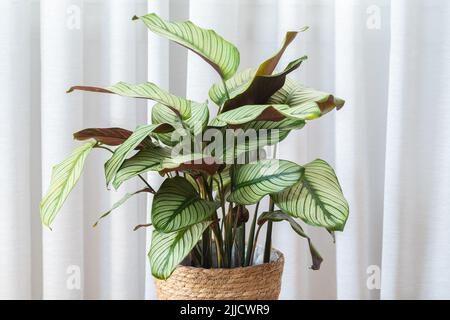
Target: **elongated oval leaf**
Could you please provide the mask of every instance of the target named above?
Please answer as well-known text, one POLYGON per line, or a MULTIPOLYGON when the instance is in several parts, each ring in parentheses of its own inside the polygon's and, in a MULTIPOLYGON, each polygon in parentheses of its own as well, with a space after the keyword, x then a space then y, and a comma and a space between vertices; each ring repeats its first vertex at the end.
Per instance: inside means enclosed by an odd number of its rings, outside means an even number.
POLYGON ((312 264, 311 269, 314 270, 319 270, 321 264, 323 260, 320 254, 314 246, 309 236, 305 233, 303 229, 298 222, 294 220, 294 218, 286 214, 281 211, 271 211, 262 213, 258 219, 258 224, 260 225, 264 223, 268 220, 269 221, 278 222, 283 220, 288 222, 293 230, 300 236, 307 239, 312 260, 312 264))
MULTIPOLYGON (((106 145, 112 146, 116 146, 121 144, 132 135, 132 131, 126 129, 120 128, 89 128, 77 132, 73 134, 74 139, 81 141, 91 139, 95 139, 96 141, 106 145)), ((150 138, 145 138, 141 144, 136 147, 136 149, 142 149, 145 147, 149 147, 153 145, 150 138)))
POLYGON ((253 204, 257 202, 266 195, 279 192, 297 183, 302 176, 304 168, 292 162, 284 160, 271 160, 262 160, 239 166, 237 169, 235 176, 236 177, 233 190, 227 200, 241 205, 253 204))
POLYGON ((258 130, 261 129, 281 129, 288 130, 303 127, 305 119, 309 118, 313 114, 306 111, 297 113, 296 109, 292 109, 287 105, 247 105, 219 114, 217 117, 219 126, 224 123, 233 128, 252 129, 258 130))
POLYGON ((249 86, 250 82, 254 77, 257 70, 249 68, 242 71, 237 72, 233 77, 229 79, 225 82, 226 88, 223 82, 215 84, 211 87, 208 93, 211 100, 219 106, 222 106, 228 98, 227 91, 230 97, 235 97, 239 94, 243 92, 249 86))
POLYGON ((270 97, 284 85, 286 77, 288 74, 299 68, 302 62, 308 58, 304 56, 290 62, 283 71, 275 74, 265 75, 260 75, 256 74, 252 80, 242 90, 242 92, 226 101, 220 110, 220 113, 235 109, 245 105, 254 105, 266 103, 270 97))
POLYGON ((148 28, 153 32, 159 35, 167 38, 191 50, 197 54, 212 66, 221 76, 225 80, 230 78, 236 71, 239 65, 240 57, 238 49, 232 44, 224 39, 213 30, 204 29, 196 25, 190 21, 178 22, 170 22, 162 19, 154 13, 139 17, 133 17, 133 20, 139 19, 143 21, 148 28))
POLYGON ((40 204, 40 210, 41 220, 43 224, 49 227, 53 221, 67 198, 67 197, 76 184, 79 179, 83 169, 86 157, 97 143, 93 141, 85 144, 75 149, 71 155, 66 159, 64 161, 53 167, 52 175, 50 185, 40 204))
POLYGON ((335 108, 338 110, 344 105, 345 101, 329 93, 323 92, 310 88, 308 88, 297 83, 294 80, 287 78, 284 86, 269 99, 268 103, 281 104, 288 104, 293 114, 310 114, 306 119, 313 119, 321 116, 335 108))
POLYGON ((201 154, 173 155, 170 148, 158 146, 153 146, 153 147, 142 150, 138 152, 130 158, 125 160, 116 174, 113 181, 113 185, 115 189, 118 189, 123 182, 143 173, 150 171, 157 171, 161 174, 174 171, 189 171, 204 172, 211 175, 218 171, 223 165, 215 162, 211 159, 205 157, 201 154))
POLYGON ((107 185, 112 181, 115 175, 125 160, 129 153, 139 145, 149 135, 153 133, 165 133, 174 130, 174 128, 172 125, 164 123, 165 124, 159 124, 145 125, 138 127, 128 139, 115 150, 112 156, 105 164, 105 171, 106 181, 107 185))
POLYGON ((272 196, 276 205, 286 213, 299 218, 311 225, 324 227, 332 231, 342 231, 348 218, 349 208, 348 204, 343 194, 337 178, 334 171, 330 165, 321 159, 317 159, 304 166, 305 172, 301 180, 291 187, 283 191, 272 196))
POLYGON ((177 177, 166 179, 154 197, 152 207, 152 222, 156 230, 167 233, 176 231, 206 220, 215 212, 217 206, 216 202, 203 200, 188 180, 182 177, 178 176, 177 177))
POLYGON ((191 108, 193 101, 173 95, 163 90, 153 83, 149 82, 137 85, 129 84, 124 82, 120 82, 109 87, 105 88, 86 86, 75 86, 70 88, 67 92, 69 93, 76 90, 95 92, 115 94, 127 97, 149 99, 160 103, 168 107, 177 112, 185 119, 189 118, 191 114, 191 108))
POLYGON ((111 214, 111 212, 119 207, 123 204, 129 199, 133 196, 140 193, 144 192, 151 193, 152 191, 153 190, 149 188, 145 188, 143 189, 142 189, 132 193, 126 193, 120 200, 113 204, 113 206, 108 211, 101 215, 98 219, 93 225, 93 227, 96 227, 100 221, 106 217, 111 214))
POLYGON ((114 177, 113 184, 114 188, 118 189, 123 182, 132 178, 140 174, 150 171, 159 171, 163 169, 163 162, 167 159, 171 159, 171 151, 169 148, 157 146, 150 148, 146 148, 138 152, 134 155, 124 161, 114 177))
MULTIPOLYGON (((184 121, 184 123, 191 134, 195 136, 202 133, 202 130, 206 127, 209 117, 208 102, 200 103, 193 102, 191 108, 191 116, 184 121)), ((166 106, 158 103, 152 107, 152 123, 154 124, 169 123, 181 126, 180 121, 176 114, 172 110, 166 106)), ((164 134, 156 134, 156 136, 160 141, 169 146, 174 146, 180 141, 173 141, 173 136, 169 133, 164 134)))
POLYGON ((156 230, 153 231, 152 238, 151 247, 148 255, 149 257, 152 273, 155 278, 163 280, 167 279, 173 272, 178 265, 189 253, 200 239, 203 233, 211 222, 203 222, 172 233, 163 233, 156 230))
MULTIPOLYGON (((295 60, 288 64, 284 71, 274 74, 273 73, 276 67, 287 47, 294 39, 297 36, 298 32, 287 32, 281 47, 276 54, 260 64, 257 70, 247 69, 237 74, 226 82, 213 85, 209 92, 210 98, 221 107, 220 112, 225 112, 239 107, 244 105, 259 104, 263 104, 267 102, 268 98, 283 86, 287 74, 297 69, 300 65, 307 57, 303 57, 295 60)), ((307 26, 298 31, 301 32, 307 30, 307 26)))

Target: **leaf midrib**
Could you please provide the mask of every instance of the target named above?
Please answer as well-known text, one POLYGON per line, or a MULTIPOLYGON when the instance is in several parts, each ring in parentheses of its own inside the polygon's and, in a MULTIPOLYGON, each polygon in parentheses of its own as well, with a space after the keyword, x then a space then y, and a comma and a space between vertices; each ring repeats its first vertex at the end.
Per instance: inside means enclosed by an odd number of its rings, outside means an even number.
POLYGON ((278 174, 267 175, 259 178, 243 182, 238 184, 235 189, 236 190, 255 184, 259 183, 266 180, 270 180, 271 178, 298 173, 302 172, 301 171, 301 169, 293 171, 285 171, 278 174))

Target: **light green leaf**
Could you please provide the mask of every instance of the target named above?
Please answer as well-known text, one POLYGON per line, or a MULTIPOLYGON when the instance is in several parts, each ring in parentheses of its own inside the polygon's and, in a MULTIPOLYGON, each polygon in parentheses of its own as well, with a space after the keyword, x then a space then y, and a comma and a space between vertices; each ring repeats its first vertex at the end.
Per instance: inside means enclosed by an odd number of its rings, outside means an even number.
POLYGON ((145 189, 142 189, 132 193, 126 193, 120 200, 113 204, 113 205, 110 210, 109 210, 100 216, 97 221, 93 224, 93 227, 96 227, 101 220, 109 215, 112 211, 116 209, 126 202, 128 199, 137 194, 144 192, 150 193, 153 191, 152 190, 148 188, 143 188, 145 189))
POLYGON ((163 124, 156 124, 139 126, 128 139, 115 150, 112 156, 105 164, 105 170, 106 180, 107 186, 111 182, 128 155, 149 135, 153 133, 165 133, 174 130, 173 126, 164 122, 163 124))
POLYGON ((238 166, 235 175, 236 178, 233 190, 227 200, 241 205, 253 204, 257 202, 266 195, 279 192, 297 183, 302 176, 304 168, 292 162, 284 160, 277 160, 271 159, 269 160, 262 160, 243 165, 238 166))
POLYGON ((152 148, 147 148, 140 151, 131 157, 125 160, 117 172, 114 177, 113 184, 114 188, 118 189, 123 182, 128 180, 140 174, 150 171, 159 171, 163 169, 163 161, 171 159, 171 149, 166 147, 156 146, 152 148))
POLYGON ((167 38, 191 50, 197 54, 212 66, 221 76, 225 80, 230 78, 236 71, 239 65, 240 57, 238 49, 232 44, 224 39, 213 30, 201 28, 190 21, 178 22, 170 22, 162 19, 154 13, 139 17, 134 16, 133 20, 139 19, 143 21, 148 28, 153 32, 159 35, 167 38))
POLYGON ((197 171, 204 172, 208 174, 214 174, 222 165, 217 163, 206 162, 206 158, 202 154, 198 153, 183 155, 172 155, 172 148, 157 146, 152 148, 147 148, 138 152, 130 158, 125 160, 116 174, 113 181, 114 188, 118 189, 123 182, 143 173, 150 171, 157 171, 161 174, 174 171, 197 171))
MULTIPOLYGON (((200 103, 194 102, 191 107, 191 116, 183 122, 187 128, 193 136, 201 134, 203 129, 206 128, 209 118, 208 102, 200 103)), ((152 110, 152 124, 170 123, 181 127, 180 119, 177 116, 172 110, 164 105, 160 104, 156 104, 152 110)), ((156 137, 162 142, 166 145, 171 146, 177 145, 178 141, 172 141, 172 134, 168 133, 164 134, 157 134, 156 137)))
POLYGON ((191 115, 191 108, 193 101, 173 95, 159 88, 156 84, 149 82, 135 85, 122 82, 120 82, 109 87, 105 88, 86 86, 76 86, 72 87, 67 91, 68 93, 76 90, 105 93, 115 94, 127 97, 149 99, 162 104, 177 112, 185 119, 189 118, 191 115))
MULTIPOLYGON (((250 84, 250 82, 256 74, 256 70, 250 68, 242 71, 237 72, 234 76, 225 82, 228 93, 230 97, 235 97, 239 94, 243 92, 250 84)), ((209 96, 212 101, 219 106, 223 105, 227 99, 227 92, 223 82, 212 85, 209 91, 209 96)))
POLYGON ((287 104, 291 109, 291 114, 296 115, 304 114, 307 120, 316 118, 321 116, 335 108, 338 110, 344 105, 345 101, 328 93, 323 92, 310 88, 305 87, 297 83, 291 79, 287 78, 284 86, 269 99, 268 103, 279 104, 287 104))
POLYGON ((201 199, 199 195, 189 181, 182 177, 178 176, 177 177, 166 179, 154 197, 152 207, 152 222, 156 230, 163 232, 173 232, 198 223, 206 220, 214 213, 217 208, 217 204, 212 201, 208 201, 201 199))
POLYGON ((349 212, 349 206, 343 194, 337 178, 334 171, 330 165, 321 159, 317 159, 304 166, 305 172, 301 180, 291 187, 279 193, 272 195, 275 204, 286 213, 294 217, 298 217, 307 223, 311 225, 324 227, 331 231, 342 231, 345 225, 349 212))
POLYGON ((50 185, 40 204, 40 210, 41 220, 43 224, 49 227, 53 221, 70 193, 79 179, 83 169, 86 157, 97 143, 93 141, 85 144, 75 149, 71 155, 66 159, 64 161, 53 167, 50 185))
POLYGON ((310 238, 304 231, 302 227, 294 219, 294 218, 286 214, 281 211, 270 211, 262 213, 258 219, 258 224, 262 225, 267 220, 275 222, 284 221, 288 221, 292 229, 300 236, 307 239, 312 259, 312 263, 311 270, 319 270, 321 264, 323 260, 320 254, 314 246, 310 238))
MULTIPOLYGON (((209 96, 217 105, 221 106, 220 112, 225 112, 239 107, 245 105, 265 104, 270 96, 271 96, 283 86, 287 74, 297 69, 300 65, 307 57, 302 57, 291 62, 287 66, 283 71, 273 74, 273 72, 289 44, 294 40, 299 32, 287 32, 281 47, 277 53, 259 65, 258 70, 249 69, 242 71, 224 83, 214 84, 209 91, 209 96)), ((301 32, 307 30, 307 26, 298 31, 301 32)))
POLYGON ((155 278, 165 280, 172 274, 175 269, 190 252, 201 238, 202 234, 210 224, 210 221, 196 224, 172 233, 163 233, 156 230, 153 231, 151 246, 148 256, 149 256, 152 274, 155 278))
POLYGON ((240 127, 246 129, 252 128, 255 129, 282 129, 287 130, 295 128, 301 128, 304 124, 304 120, 312 116, 307 112, 296 112, 298 109, 291 109, 288 105, 284 104, 277 105, 247 105, 222 113, 217 116, 218 122, 220 124, 224 123, 229 125, 233 128, 240 127))
POLYGON ((230 99, 225 102, 220 110, 220 113, 226 112, 240 107, 246 105, 252 105, 265 104, 271 96, 283 86, 287 75, 300 67, 303 61, 307 60, 307 55, 290 62, 283 71, 274 74, 262 75, 256 74, 248 84, 242 87, 241 92, 234 97, 230 97, 230 99))

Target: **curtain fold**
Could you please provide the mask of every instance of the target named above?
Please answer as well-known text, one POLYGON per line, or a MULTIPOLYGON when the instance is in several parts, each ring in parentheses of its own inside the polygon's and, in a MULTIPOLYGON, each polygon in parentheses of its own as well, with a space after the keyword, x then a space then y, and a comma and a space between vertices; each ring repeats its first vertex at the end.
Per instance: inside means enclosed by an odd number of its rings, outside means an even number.
MULTIPOLYGON (((324 259, 321 271, 312 271, 306 242, 291 231, 289 224, 276 224, 273 244, 285 253, 286 261, 281 299, 365 299, 450 298, 450 281, 446 274, 450 267, 450 201, 450 145, 447 140, 450 135, 450 3, 445 0, 194 0, 40 0, 5 0, 0 3, 0 10, 5 13, 0 22, 0 86, 2 93, 0 112, 0 166, 4 169, 0 185, 0 299, 154 299, 155 293, 146 254, 150 240, 150 230, 131 231, 135 225, 148 222, 151 197, 140 195, 130 200, 93 229, 91 225, 125 193, 142 188, 139 180, 128 182, 117 191, 105 189, 103 166, 108 151, 98 150, 89 156, 82 179, 65 204, 51 231, 41 226, 39 219, 39 199, 48 187, 52 166, 66 157, 79 143, 72 140, 72 133, 87 127, 123 127, 131 130, 148 121, 152 103, 103 94, 64 92, 73 85, 107 86, 119 81, 135 83, 151 81, 176 94, 200 101, 207 99, 209 85, 220 80, 215 71, 198 56, 148 31, 142 23, 130 20, 132 16, 155 12, 170 20, 191 20, 203 27, 212 28, 239 47, 241 54, 241 69, 253 67, 278 49, 285 32, 307 25, 311 28, 300 35, 285 53, 280 66, 304 54, 309 58, 292 77, 306 85, 333 93, 347 101, 345 107, 307 125, 304 129, 291 134, 279 147, 278 157, 303 164, 321 157, 334 166, 350 206, 350 215, 345 231, 338 234, 335 245, 327 232, 311 227, 305 227, 324 259)), ((156 174, 149 174, 150 181, 156 189, 163 180, 156 174)), ((211 115, 218 109, 210 103, 211 115)))

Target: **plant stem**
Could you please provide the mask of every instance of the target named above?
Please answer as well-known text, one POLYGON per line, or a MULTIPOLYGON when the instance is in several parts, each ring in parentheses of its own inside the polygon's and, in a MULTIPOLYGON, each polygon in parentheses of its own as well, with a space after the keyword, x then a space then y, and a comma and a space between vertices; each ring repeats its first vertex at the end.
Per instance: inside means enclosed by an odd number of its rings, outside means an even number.
POLYGON ((156 192, 145 179, 146 178, 143 178, 139 173, 138 176, 150 190, 151 193, 156 194, 156 192))
POLYGON ((238 265, 242 267, 245 265, 245 243, 246 233, 245 222, 238 227, 237 232, 237 237, 236 241, 237 245, 236 252, 238 252, 239 262, 238 260, 238 265))
MULTIPOLYGON (((270 258, 272 243, 272 231, 273 223, 272 221, 268 221, 266 235, 266 239, 264 253, 264 263, 266 263, 270 262, 270 258)), ((272 212, 274 209, 274 203, 272 199, 270 199, 269 211, 272 212)))
POLYGON ((250 257, 250 261, 253 262, 254 256, 254 254, 256 250, 257 241, 259 236, 260 231, 262 227, 262 225, 259 225, 257 229, 255 237, 255 242, 254 240, 253 246, 250 257))
POLYGON ((222 84, 223 82, 225 93, 228 101, 229 99, 230 101, 230 96, 227 88, 226 81, 222 79, 222 84))
POLYGON ((228 213, 227 213, 224 230, 225 232, 225 251, 227 262, 227 266, 229 269, 232 265, 232 256, 233 238, 232 229, 233 225, 232 216, 232 212, 233 204, 229 203, 228 213))
POLYGON ((209 268, 211 267, 210 250, 211 240, 210 229, 208 228, 203 232, 202 239, 202 266, 205 268, 209 268))
POLYGON ((258 211, 260 202, 258 201, 256 205, 254 214, 248 238, 247 251, 245 259, 245 263, 244 266, 249 266, 251 263, 251 258, 252 254, 253 244, 255 241, 254 236, 255 238, 255 231, 258 211))

